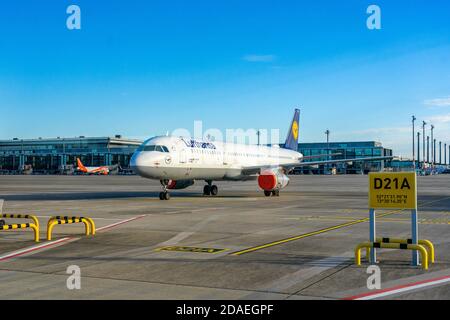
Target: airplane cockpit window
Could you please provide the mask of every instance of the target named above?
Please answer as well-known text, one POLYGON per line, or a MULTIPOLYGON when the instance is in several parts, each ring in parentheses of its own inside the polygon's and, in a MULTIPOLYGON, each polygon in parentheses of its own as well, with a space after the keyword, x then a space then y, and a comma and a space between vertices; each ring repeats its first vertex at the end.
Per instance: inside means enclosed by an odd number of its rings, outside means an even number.
POLYGON ((162 146, 159 145, 158 147, 157 145, 155 151, 162 152, 169 152, 167 148, 168 147, 162 146))
POLYGON ((169 151, 167 147, 166 146, 156 145, 141 145, 138 150, 139 151, 150 151, 163 152, 168 153, 169 151))

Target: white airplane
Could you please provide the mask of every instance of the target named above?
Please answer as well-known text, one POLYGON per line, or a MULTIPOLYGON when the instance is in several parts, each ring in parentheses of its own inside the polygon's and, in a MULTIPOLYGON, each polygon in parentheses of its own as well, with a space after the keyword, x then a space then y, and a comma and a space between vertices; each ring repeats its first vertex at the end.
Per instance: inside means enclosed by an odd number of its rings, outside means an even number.
POLYGON ((218 194, 218 187, 212 184, 213 181, 236 181, 257 180, 259 186, 264 192, 265 196, 279 196, 279 191, 288 185, 289 181, 287 173, 296 167, 332 163, 358 161, 372 161, 389 159, 393 157, 377 157, 309 162, 301 162, 305 159, 321 157, 328 155, 318 155, 307 157, 298 152, 299 115, 300 111, 296 109, 286 141, 283 148, 276 146, 268 146, 250 145, 219 142, 201 141, 189 138, 169 136, 159 136, 148 139, 138 148, 131 158, 130 167, 139 175, 146 178, 160 180, 163 190, 159 195, 160 200, 170 200, 169 190, 176 189, 183 189, 193 185, 195 180, 203 180, 207 183, 204 187, 203 194, 214 196, 218 194))

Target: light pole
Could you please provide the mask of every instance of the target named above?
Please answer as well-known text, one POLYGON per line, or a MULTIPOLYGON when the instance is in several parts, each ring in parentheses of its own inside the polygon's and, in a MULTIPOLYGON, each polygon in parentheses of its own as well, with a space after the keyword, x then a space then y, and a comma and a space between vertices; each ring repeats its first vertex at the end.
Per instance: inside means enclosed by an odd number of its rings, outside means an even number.
POLYGON ((430 141, 430 137, 428 135, 426 140, 427 142, 426 148, 427 150, 427 157, 426 159, 427 163, 430 163, 430 144, 429 146, 430 141))
POLYGON ((447 145, 445 142, 444 144, 444 165, 447 165, 447 155, 446 151, 447 149, 447 145))
POLYGON ((20 155, 21 159, 20 158, 21 166, 21 170, 24 170, 25 166, 25 162, 24 149, 24 142, 22 138, 21 141, 21 157, 20 155))
POLYGON ((433 142, 433 151, 434 149, 433 153, 434 151, 433 156, 434 156, 433 161, 434 165, 436 162, 436 139, 434 139, 433 142))
POLYGON ((433 134, 434 129, 434 125, 431 125, 431 141, 432 145, 431 150, 431 159, 432 165, 434 165, 435 159, 434 153, 435 151, 433 145, 434 141, 433 134))
MULTIPOLYGON (((328 128, 325 132, 326 136, 327 146, 327 161, 329 161, 329 139, 330 131, 328 128)), ((326 166, 326 170, 328 171, 328 163, 326 166)))
POLYGON ((427 123, 424 121, 423 120, 422 126, 422 130, 423 146, 423 158, 422 156, 423 162, 423 168, 425 168, 425 127, 427 123))
POLYGON ((417 135, 417 154, 418 168, 420 168, 420 133, 418 130, 417 135))
POLYGON ((416 118, 413 114, 412 119, 412 154, 413 164, 413 168, 414 170, 416 166, 415 163, 415 122, 416 118))
POLYGON ((441 147, 442 143, 443 142, 439 141, 439 163, 441 166, 442 162, 442 151, 441 147))

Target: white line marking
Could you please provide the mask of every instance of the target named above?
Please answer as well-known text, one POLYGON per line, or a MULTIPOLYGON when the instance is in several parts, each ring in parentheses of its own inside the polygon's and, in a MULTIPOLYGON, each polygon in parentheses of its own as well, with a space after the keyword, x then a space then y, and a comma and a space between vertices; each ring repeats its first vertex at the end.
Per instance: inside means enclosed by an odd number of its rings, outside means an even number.
POLYGON ((34 246, 19 250, 0 256, 0 261, 2 261, 16 257, 24 255, 28 253, 35 252, 42 249, 49 248, 72 239, 74 239, 70 237, 66 237, 64 238, 49 242, 34 246))
POLYGON ((96 231, 101 231, 113 228, 119 225, 132 221, 145 217, 147 215, 142 215, 138 216, 124 220, 99 228, 97 228, 96 231))
POLYGON ((350 300, 370 300, 384 297, 392 295, 406 292, 423 288, 450 282, 450 276, 445 276, 437 278, 421 281, 404 285, 397 286, 373 292, 374 293, 367 293, 350 297, 343 299, 350 300))

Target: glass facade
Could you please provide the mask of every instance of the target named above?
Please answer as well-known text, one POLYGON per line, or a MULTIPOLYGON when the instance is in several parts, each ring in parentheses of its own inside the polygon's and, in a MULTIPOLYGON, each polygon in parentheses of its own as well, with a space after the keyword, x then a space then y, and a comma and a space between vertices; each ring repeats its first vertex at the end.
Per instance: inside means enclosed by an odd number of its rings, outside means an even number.
POLYGON ((116 165, 121 168, 127 169, 132 155, 142 142, 138 140, 124 139, 120 137, 105 137, 93 138, 80 137, 76 138, 36 139, 24 139, 0 140, 0 173, 14 173, 23 171, 26 168, 32 168, 33 172, 50 173, 59 173, 76 166, 76 157, 80 158, 84 165, 89 166, 100 166, 105 165, 112 166, 116 165))
MULTIPOLYGON (((392 156, 392 150, 384 148, 381 143, 374 141, 362 141, 358 142, 303 143, 299 143, 298 151, 306 157, 304 161, 305 162, 360 158, 384 156, 392 156)), ((336 168, 337 173, 366 173, 372 171, 381 171, 386 167, 390 166, 390 160, 381 160, 369 162, 355 161, 349 163, 342 163, 297 167, 294 172, 306 174, 310 173, 315 174, 322 174, 331 172, 331 168, 336 168)))

